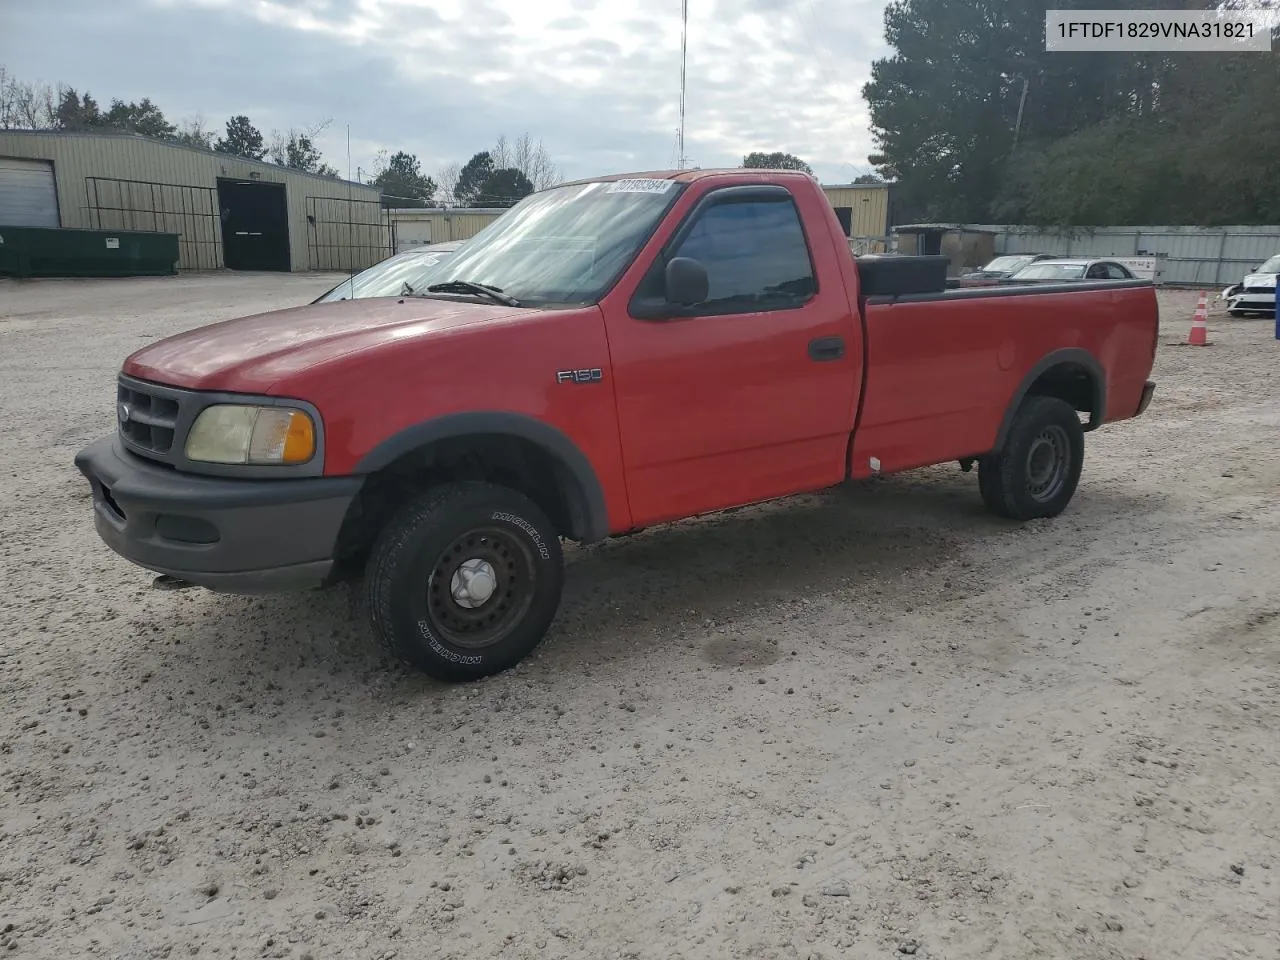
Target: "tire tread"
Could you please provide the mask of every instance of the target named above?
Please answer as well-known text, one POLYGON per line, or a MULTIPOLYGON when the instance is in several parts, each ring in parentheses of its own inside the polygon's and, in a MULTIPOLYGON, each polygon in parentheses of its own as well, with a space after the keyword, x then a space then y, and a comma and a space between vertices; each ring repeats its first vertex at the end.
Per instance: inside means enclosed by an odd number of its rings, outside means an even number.
MULTIPOLYGON (((482 481, 461 481, 428 489, 409 501, 392 516, 375 542, 366 565, 363 586, 363 598, 370 623, 382 649, 397 661, 414 670, 425 672, 445 682, 473 680, 498 670, 491 669, 479 671, 448 663, 437 658, 424 659, 416 647, 407 647, 401 643, 395 628, 394 593, 392 586, 392 570, 402 559, 405 546, 433 517, 470 503, 484 501, 488 509, 500 503, 503 509, 524 514, 544 531, 552 529, 550 522, 533 502, 522 494, 509 488, 482 481)), ((551 545, 554 562, 561 572, 564 568, 557 538, 551 545)))
POLYGON ((984 504, 991 513, 1005 518, 1022 521, 1056 516, 1064 510, 1074 495, 1083 461, 1083 430, 1074 407, 1060 398, 1043 395, 1031 395, 1024 400, 1016 416, 1003 449, 998 453, 989 454, 979 459, 979 488, 984 504), (1062 492, 1047 508, 1041 504, 1029 503, 1019 496, 1022 464, 1021 446, 1027 436, 1046 423, 1060 422, 1068 431, 1068 438, 1077 461, 1069 467, 1069 476, 1062 492))

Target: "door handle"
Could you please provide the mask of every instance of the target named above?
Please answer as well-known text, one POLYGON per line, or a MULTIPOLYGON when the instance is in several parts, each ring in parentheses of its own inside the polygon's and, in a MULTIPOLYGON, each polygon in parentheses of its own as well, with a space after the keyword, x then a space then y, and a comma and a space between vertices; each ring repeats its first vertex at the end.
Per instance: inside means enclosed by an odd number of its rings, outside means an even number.
POLYGON ((845 344, 842 337, 836 336, 816 339, 809 342, 808 351, 809 357, 816 362, 827 361, 842 359, 845 352, 845 344))

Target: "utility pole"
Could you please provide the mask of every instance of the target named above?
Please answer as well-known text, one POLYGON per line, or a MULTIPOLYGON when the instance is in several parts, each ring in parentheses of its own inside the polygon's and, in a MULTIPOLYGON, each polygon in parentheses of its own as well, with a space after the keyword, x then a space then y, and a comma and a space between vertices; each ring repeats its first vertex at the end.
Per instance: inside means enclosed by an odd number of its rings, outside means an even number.
POLYGON ((1013 141, 1013 147, 1016 151, 1020 135, 1020 130, 1023 118, 1024 109, 1029 89, 1029 79, 1024 76, 1022 90, 1018 108, 1013 141))
POLYGON ((685 120, 686 84, 687 34, 688 0, 682 0, 681 64, 678 143, 678 169, 684 170, 686 160, 684 142, 685 120))

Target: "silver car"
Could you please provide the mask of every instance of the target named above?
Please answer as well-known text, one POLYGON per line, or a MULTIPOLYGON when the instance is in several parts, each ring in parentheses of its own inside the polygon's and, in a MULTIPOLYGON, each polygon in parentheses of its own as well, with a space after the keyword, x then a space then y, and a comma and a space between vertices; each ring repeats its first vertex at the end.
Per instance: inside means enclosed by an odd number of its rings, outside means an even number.
POLYGON ((311 303, 321 303, 352 299, 399 296, 410 294, 424 287, 428 276, 437 265, 452 255, 464 241, 458 240, 423 245, 391 256, 344 280, 311 303))
POLYGON ((1001 282, 1008 284, 1066 282, 1092 280, 1131 280, 1137 277, 1125 266, 1110 259, 1078 258, 1055 258, 1042 260, 1029 264, 1001 282))

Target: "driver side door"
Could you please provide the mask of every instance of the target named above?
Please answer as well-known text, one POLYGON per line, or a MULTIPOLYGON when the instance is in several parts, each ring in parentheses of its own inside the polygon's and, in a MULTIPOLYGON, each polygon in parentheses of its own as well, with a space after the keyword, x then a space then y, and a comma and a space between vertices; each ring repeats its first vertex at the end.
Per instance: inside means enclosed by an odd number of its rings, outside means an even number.
POLYGON ((776 185, 713 188, 695 204, 650 265, 626 311, 612 311, 608 324, 619 424, 633 523, 641 526, 822 487, 843 481, 862 368, 860 329, 836 258, 850 255, 845 239, 840 251, 814 198, 776 185), (664 265, 675 256, 697 259, 708 271, 709 295, 703 303, 652 319, 640 305, 661 298, 664 265))

